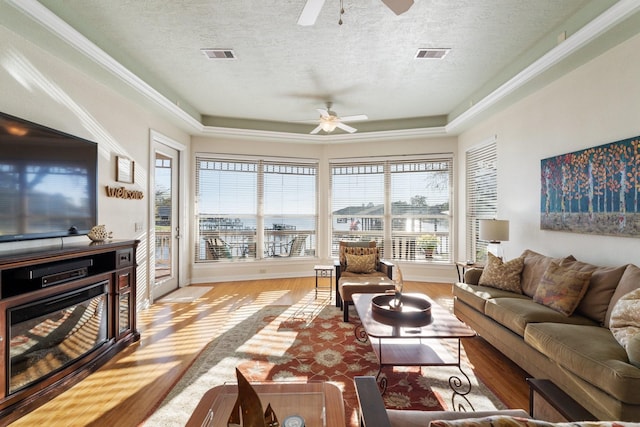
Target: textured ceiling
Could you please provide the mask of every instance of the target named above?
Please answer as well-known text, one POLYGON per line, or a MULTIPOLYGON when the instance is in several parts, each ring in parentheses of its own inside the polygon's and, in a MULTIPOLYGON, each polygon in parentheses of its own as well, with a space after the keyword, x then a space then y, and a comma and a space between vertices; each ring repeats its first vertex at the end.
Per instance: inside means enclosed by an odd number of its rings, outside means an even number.
POLYGON ((398 17, 379 0, 344 0, 343 25, 338 25, 340 0, 327 0, 315 25, 306 28, 295 24, 306 0, 108 0, 40 0, 43 5, 147 83, 206 125, 248 128, 271 128, 308 133, 315 125, 291 126, 291 122, 317 119, 316 110, 330 100, 339 115, 367 114, 370 122, 353 124, 362 131, 418 126, 441 126, 554 47, 563 31, 570 35, 614 2, 601 0, 417 0, 408 12, 398 17), (233 49, 238 59, 210 61, 201 51, 202 47, 233 49), (418 48, 450 48, 444 60, 415 60, 418 48))

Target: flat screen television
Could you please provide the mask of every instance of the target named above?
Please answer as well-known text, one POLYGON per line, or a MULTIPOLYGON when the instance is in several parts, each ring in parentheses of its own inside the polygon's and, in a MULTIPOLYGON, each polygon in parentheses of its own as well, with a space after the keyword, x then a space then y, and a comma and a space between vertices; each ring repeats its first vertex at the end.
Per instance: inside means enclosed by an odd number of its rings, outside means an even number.
POLYGON ((0 112, 0 242, 25 240, 86 234, 97 222, 97 175, 98 147, 96 143, 12 116, 0 112))

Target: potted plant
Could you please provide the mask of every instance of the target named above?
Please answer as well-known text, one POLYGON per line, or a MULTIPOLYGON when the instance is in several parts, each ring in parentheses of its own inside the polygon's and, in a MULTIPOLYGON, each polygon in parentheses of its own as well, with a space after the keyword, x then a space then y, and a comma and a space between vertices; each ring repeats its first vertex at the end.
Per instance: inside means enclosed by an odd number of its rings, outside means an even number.
POLYGON ((429 259, 433 258, 433 254, 436 248, 438 243, 438 239, 436 235, 432 234, 428 234, 418 237, 416 243, 417 247, 423 251, 425 255, 425 258, 429 259))

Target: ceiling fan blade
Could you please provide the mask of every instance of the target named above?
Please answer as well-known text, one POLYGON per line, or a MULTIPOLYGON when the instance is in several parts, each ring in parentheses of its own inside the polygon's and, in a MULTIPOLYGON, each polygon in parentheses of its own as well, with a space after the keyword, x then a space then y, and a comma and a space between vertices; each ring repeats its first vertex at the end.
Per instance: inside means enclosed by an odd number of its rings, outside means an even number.
POLYGON ((340 117, 341 122, 360 121, 368 120, 368 118, 366 115, 362 114, 360 115, 354 115, 350 116, 340 117))
POLYGON ((324 4, 325 0, 307 0, 307 1, 299 17, 297 24, 303 26, 310 26, 314 25, 319 14, 324 4))
POLYGON ((345 124, 341 122, 337 122, 335 126, 347 132, 352 133, 356 132, 357 130, 357 129, 345 124))
POLYGON ((329 110, 323 109, 317 109, 318 113, 323 117, 329 117, 330 115, 328 111, 329 110))
POLYGON ((400 15, 404 13, 409 10, 414 3, 414 0, 382 0, 384 4, 392 10, 396 15, 400 15))
POLYGON ((322 125, 319 125, 311 131, 310 134, 316 134, 322 129, 322 125))

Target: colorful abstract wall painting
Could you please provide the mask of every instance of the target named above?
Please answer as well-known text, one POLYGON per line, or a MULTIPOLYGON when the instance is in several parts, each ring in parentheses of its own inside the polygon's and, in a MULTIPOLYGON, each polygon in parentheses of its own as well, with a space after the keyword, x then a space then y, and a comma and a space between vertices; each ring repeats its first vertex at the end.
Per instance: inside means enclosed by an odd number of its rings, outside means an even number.
POLYGON ((541 229, 607 235, 640 237, 640 136, 631 138, 541 160, 541 229))

